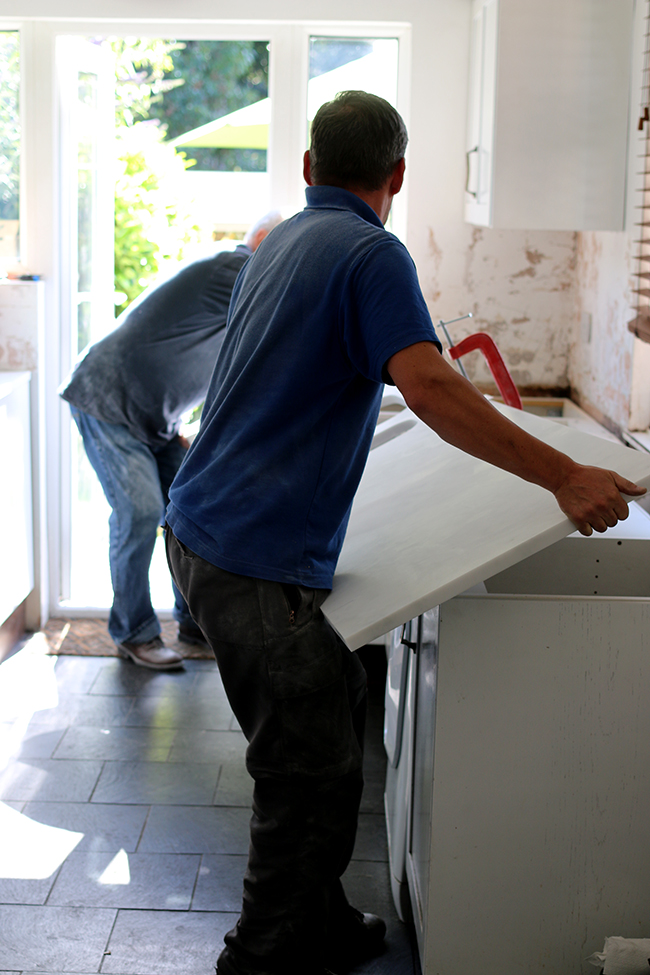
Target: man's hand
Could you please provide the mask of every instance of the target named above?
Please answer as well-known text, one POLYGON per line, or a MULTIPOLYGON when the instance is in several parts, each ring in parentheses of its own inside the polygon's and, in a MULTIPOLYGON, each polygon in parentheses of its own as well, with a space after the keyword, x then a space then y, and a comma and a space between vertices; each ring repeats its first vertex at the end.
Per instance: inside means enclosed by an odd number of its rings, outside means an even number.
POLYGON ((409 408, 444 440, 468 453, 551 491, 561 509, 584 535, 604 531, 628 516, 628 506, 621 493, 637 498, 647 492, 614 472, 578 464, 566 455, 527 433, 494 408, 485 397, 446 362, 431 342, 421 342, 403 349, 388 360, 387 367, 389 374, 403 395, 409 408))
POLYGON ((628 506, 622 494, 632 497, 640 497, 647 491, 613 471, 576 464, 574 468, 553 493, 560 508, 575 525, 582 534, 588 536, 594 531, 602 533, 628 517, 628 506))

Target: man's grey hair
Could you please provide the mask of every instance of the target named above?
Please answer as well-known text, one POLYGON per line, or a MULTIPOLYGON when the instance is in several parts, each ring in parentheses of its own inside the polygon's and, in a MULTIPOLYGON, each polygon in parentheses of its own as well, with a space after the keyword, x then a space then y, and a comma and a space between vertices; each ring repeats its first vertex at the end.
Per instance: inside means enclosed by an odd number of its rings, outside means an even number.
POLYGON ((267 213, 259 219, 252 225, 244 236, 243 243, 248 246, 260 230, 265 230, 269 232, 275 227, 283 221, 282 215, 279 211, 275 210, 267 213))
POLYGON ((403 120, 395 108, 383 98, 363 91, 344 91, 320 107, 311 124, 310 166, 311 178, 314 184, 371 190, 381 189, 405 153, 408 136, 403 120))

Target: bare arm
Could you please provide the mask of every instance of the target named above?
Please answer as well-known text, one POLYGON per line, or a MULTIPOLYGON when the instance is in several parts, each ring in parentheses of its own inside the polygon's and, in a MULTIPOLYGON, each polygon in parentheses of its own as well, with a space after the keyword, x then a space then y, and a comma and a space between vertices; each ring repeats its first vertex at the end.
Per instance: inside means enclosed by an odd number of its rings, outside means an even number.
POLYGON ((628 516, 628 505, 620 492, 639 497, 646 491, 614 472, 578 464, 567 456, 527 433, 498 412, 473 385, 462 377, 446 362, 432 343, 422 342, 403 349, 388 360, 387 370, 411 409, 443 439, 468 453, 551 491, 561 509, 584 535, 590 535, 592 531, 603 532, 628 516))

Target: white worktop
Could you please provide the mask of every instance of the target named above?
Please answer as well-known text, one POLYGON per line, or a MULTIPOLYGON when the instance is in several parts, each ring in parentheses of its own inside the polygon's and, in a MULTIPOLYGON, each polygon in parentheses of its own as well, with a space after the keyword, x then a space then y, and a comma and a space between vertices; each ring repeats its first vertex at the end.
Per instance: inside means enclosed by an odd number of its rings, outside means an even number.
MULTIPOLYGON (((405 410, 379 428, 384 441, 372 450, 356 497, 331 594, 323 606, 324 613, 352 650, 574 532, 574 526, 560 511, 551 493, 472 457, 445 443, 414 415, 405 410), (385 440, 391 428, 402 430, 394 439, 385 440)), ((650 455, 542 418, 501 405, 497 408, 524 429, 582 463, 610 468, 650 488, 650 455)))

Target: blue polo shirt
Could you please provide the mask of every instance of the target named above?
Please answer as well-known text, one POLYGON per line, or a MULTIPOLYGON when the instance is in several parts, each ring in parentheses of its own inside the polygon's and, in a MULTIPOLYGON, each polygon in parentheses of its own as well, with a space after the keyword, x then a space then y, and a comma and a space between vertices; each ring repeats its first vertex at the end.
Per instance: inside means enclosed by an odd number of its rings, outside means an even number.
POLYGON ((439 344, 419 287, 414 263, 400 241, 384 229, 377 214, 356 195, 333 186, 308 187, 306 209, 273 230, 242 270, 235 285, 224 342, 208 390, 200 431, 172 486, 167 517, 176 537, 208 562, 237 574, 319 588, 330 588, 354 496, 366 462, 380 404, 387 360, 396 352, 421 340, 439 344))

